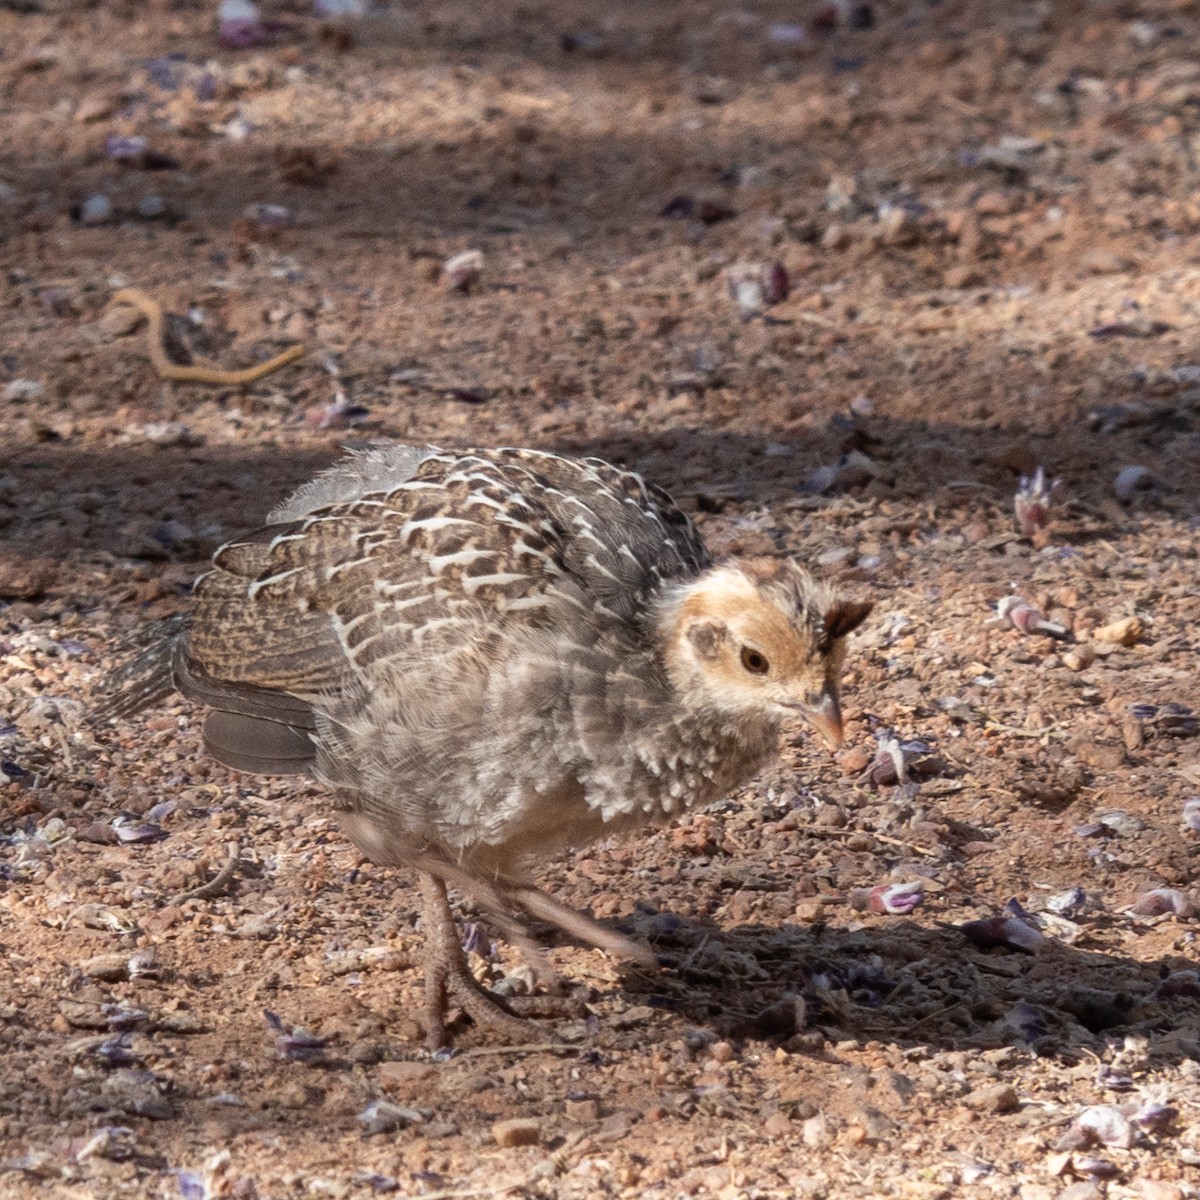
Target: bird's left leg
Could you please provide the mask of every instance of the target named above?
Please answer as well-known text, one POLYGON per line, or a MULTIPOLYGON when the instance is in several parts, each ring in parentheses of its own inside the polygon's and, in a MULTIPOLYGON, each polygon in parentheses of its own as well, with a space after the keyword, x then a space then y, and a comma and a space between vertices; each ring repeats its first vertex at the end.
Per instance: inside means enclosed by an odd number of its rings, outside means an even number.
POLYGON ((431 1049, 439 1049, 446 1044, 446 1019, 449 1001, 457 1002, 477 1026, 492 1030, 517 1042, 529 1042, 542 1036, 536 1025, 515 1015, 501 998, 484 990, 470 972, 462 947, 459 931, 450 908, 445 880, 422 869, 418 874, 422 897, 426 939, 426 1006, 428 1026, 428 1041, 431 1049))
POLYGON ((568 995, 543 948, 533 938, 524 924, 512 914, 512 902, 518 893, 527 892, 545 901, 540 912, 518 900, 537 918, 551 910, 559 916, 545 918, 602 948, 620 951, 625 946, 631 947, 635 955, 642 952, 636 945, 580 916, 580 924, 573 929, 563 922, 573 912, 530 886, 505 879, 488 880, 448 863, 421 858, 417 867, 435 876, 443 885, 447 882, 475 900, 508 941, 516 947, 540 984, 547 988, 550 994, 505 997, 507 1009, 532 1017, 553 1018, 579 1018, 587 1012, 578 997, 568 995), (594 936, 578 931, 582 928, 594 929, 594 936))

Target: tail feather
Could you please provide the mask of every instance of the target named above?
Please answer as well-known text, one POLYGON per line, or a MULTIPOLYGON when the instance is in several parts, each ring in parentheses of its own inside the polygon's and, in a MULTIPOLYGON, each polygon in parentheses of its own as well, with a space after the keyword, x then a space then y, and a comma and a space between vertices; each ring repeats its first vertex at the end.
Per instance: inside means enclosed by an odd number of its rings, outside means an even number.
POLYGON ((128 717, 166 699, 175 689, 172 666, 175 644, 182 626, 180 621, 172 620, 167 629, 159 628, 156 642, 105 676, 93 690, 93 697, 99 697, 92 707, 92 717, 98 721, 109 721, 128 717))

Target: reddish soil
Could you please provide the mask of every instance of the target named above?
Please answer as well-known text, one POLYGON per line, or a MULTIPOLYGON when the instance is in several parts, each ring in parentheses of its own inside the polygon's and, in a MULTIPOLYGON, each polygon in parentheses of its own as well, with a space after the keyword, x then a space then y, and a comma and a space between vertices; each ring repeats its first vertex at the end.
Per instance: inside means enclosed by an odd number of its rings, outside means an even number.
MULTIPOLYGON (((275 40, 247 51, 219 48, 208 2, 0 3, 0 771, 0 1196, 862 1197, 1182 1200, 1200 1195, 1200 989, 1194 909, 1200 838, 1182 814, 1200 788, 1197 543, 1200 478, 1200 56, 1200 6, 1187 0, 994 4, 973 0, 867 6, 662 0, 653 4, 407 2, 345 26, 323 24, 301 3, 268 5, 275 40), (212 549, 350 444, 385 438, 458 445, 526 444, 617 459, 673 491, 717 553, 791 554, 877 607, 851 648, 846 682, 850 749, 835 760, 799 730, 770 777, 671 828, 548 863, 541 881, 557 895, 652 942, 664 966, 640 971, 545 935, 555 966, 593 989, 585 1026, 548 1025, 543 1046, 503 1047, 461 1022, 454 1054, 431 1058, 422 1045, 417 897, 411 880, 369 865, 339 835, 315 786, 240 778, 202 757, 195 710, 181 702, 111 726, 88 719, 107 672, 175 612, 212 549), (244 367, 301 341, 305 358, 245 388, 165 381, 150 362, 145 326, 110 297, 133 285, 163 304, 169 355, 244 367), (1024 538, 1012 518, 1018 479, 1040 465, 1060 480, 1046 528, 1024 538), (885 731, 922 745, 907 783, 876 782, 870 767, 885 731), (1021 594, 1068 631, 1057 641, 994 619, 998 599, 1021 594), (873 911, 871 888, 919 882, 923 902, 909 914, 873 911), (468 248, 485 256, 475 287, 449 291, 441 263, 468 248), (780 263, 791 293, 759 312, 762 290, 737 281, 780 263), (968 937, 964 923, 1007 914, 1010 922, 968 937), (1147 469, 1123 497, 1114 482, 1130 465, 1147 469)), ((519 962, 503 943, 477 967, 495 981, 519 962)))

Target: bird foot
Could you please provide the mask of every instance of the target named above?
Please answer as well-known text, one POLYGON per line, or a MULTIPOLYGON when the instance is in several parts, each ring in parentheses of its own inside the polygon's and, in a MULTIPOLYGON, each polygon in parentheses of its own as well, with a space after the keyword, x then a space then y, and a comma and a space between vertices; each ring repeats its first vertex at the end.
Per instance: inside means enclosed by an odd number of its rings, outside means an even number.
POLYGON ((585 998, 586 989, 570 994, 539 994, 509 997, 506 1002, 512 1010, 523 1018, 529 1018, 561 1020, 579 1020, 585 1018, 589 1012, 585 998))
POLYGON ((449 1009, 452 1004, 467 1015, 475 1025, 513 1043, 520 1044, 542 1040, 545 1035, 537 1023, 520 1016, 517 1010, 529 1008, 531 1015, 555 1016, 555 1004, 561 1007, 567 996, 527 996, 515 998, 501 996, 482 987, 470 972, 448 902, 444 881, 430 874, 421 871, 419 879, 424 901, 427 943, 425 988, 428 1044, 433 1051, 446 1046, 449 1009))
POLYGON ((430 995, 430 1015, 428 1038, 431 1049, 439 1049, 446 1044, 446 1032, 447 1000, 451 1001, 469 1017, 474 1025, 518 1044, 541 1040, 544 1036, 537 1023, 519 1015, 510 1001, 482 988, 469 974, 451 980, 436 1002, 440 1010, 435 1019, 433 1011, 434 998, 430 995))

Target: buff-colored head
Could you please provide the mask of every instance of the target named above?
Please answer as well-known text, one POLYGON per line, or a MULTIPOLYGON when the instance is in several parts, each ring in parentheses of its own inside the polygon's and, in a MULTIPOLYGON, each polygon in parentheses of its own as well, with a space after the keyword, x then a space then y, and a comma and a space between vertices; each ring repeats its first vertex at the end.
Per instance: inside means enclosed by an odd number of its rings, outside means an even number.
POLYGON ((723 712, 732 718, 780 720, 801 715, 835 748, 842 743, 842 724, 839 685, 847 635, 862 623, 873 605, 845 599, 792 563, 776 560, 742 560, 716 567, 671 592, 661 608, 659 629, 664 639, 667 669, 682 700, 723 712))

